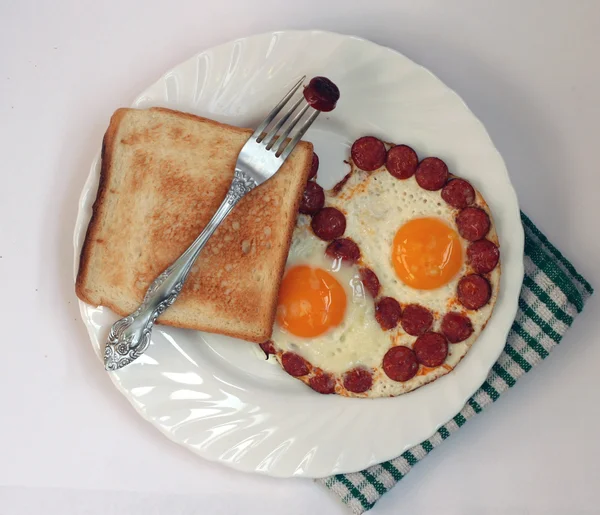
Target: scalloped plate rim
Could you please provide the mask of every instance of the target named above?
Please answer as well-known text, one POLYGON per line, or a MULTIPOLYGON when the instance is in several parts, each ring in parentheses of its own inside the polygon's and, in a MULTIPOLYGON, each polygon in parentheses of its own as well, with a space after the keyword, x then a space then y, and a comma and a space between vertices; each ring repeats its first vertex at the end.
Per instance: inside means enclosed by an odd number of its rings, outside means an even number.
MULTIPOLYGON (((396 50, 373 42, 358 36, 346 35, 334 32, 318 30, 282 30, 262 33, 225 42, 197 53, 165 72, 152 84, 137 96, 132 105, 136 105, 147 91, 164 83, 167 77, 185 64, 207 53, 225 49, 236 43, 276 35, 285 37, 289 35, 302 35, 312 37, 321 35, 350 40, 382 49, 405 60, 409 65, 417 68, 444 87, 448 93, 461 103, 467 113, 487 138, 488 143, 502 166, 507 185, 513 196, 511 200, 518 214, 518 201, 502 156, 494 145, 482 122, 472 113, 467 104, 456 92, 447 86, 433 73, 396 50)), ((407 442, 400 448, 390 446, 388 453, 381 453, 360 465, 344 469, 333 469, 316 474, 300 472, 296 469, 292 474, 279 472, 276 467, 260 470, 247 464, 243 461, 225 461, 206 452, 201 451, 177 439, 164 426, 160 425, 121 383, 116 374, 108 374, 119 392, 124 395, 139 415, 158 429, 163 435, 209 461, 222 463, 237 470, 258 473, 276 477, 325 477, 334 473, 350 473, 396 457, 406 450, 422 442, 425 438, 412 442, 407 442)), ((74 273, 77 274, 78 263, 82 240, 89 219, 90 203, 90 195, 98 179, 98 171, 100 156, 99 151, 93 160, 91 168, 80 197, 74 235, 74 273)), ((497 335, 495 339, 501 341, 502 345, 498 344, 493 359, 485 370, 482 367, 477 381, 478 385, 463 399, 450 418, 436 422, 431 428, 426 438, 432 435, 458 412, 485 380, 492 367, 502 352, 511 324, 507 324, 502 334, 497 335)), ((92 343, 97 336, 89 318, 89 306, 79 300, 80 311, 92 343)), ((517 249, 517 253, 523 256, 524 238, 523 228, 519 222, 519 230, 512 237, 512 243, 517 249)), ((518 295, 513 299, 512 308, 506 305, 509 300, 503 297, 504 311, 514 320, 518 307, 518 295)), ((519 290, 524 271, 522 259, 520 263, 514 262, 510 265, 516 278, 520 277, 519 290)), ((94 345, 94 349, 101 360, 99 349, 94 345)), ((393 403, 394 399, 384 401, 393 403)), ((359 402, 370 402, 368 399, 359 402)))

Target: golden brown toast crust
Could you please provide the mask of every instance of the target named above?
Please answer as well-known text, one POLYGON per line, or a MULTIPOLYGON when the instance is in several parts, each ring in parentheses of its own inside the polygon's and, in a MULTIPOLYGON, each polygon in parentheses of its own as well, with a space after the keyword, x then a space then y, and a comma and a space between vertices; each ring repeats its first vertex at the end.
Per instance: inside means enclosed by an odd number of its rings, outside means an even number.
MULTIPOLYGON (((98 192, 82 250, 76 288, 78 297, 87 303, 106 306, 121 315, 130 314, 141 301, 150 282, 180 255, 201 231, 223 199, 230 184, 237 155, 252 131, 229 126, 200 117, 163 108, 153 108, 149 110, 120 109, 115 112, 103 141, 102 162, 98 192)), ((303 141, 275 176, 242 199, 208 242, 195 265, 177 302, 159 318, 159 322, 170 325, 219 333, 260 343, 270 337, 275 315, 278 293, 301 197, 310 169, 312 158, 312 145, 303 141)))
MULTIPOLYGON (((76 279, 76 293, 79 298, 85 302, 90 303, 87 296, 85 286, 88 277, 89 265, 93 248, 92 241, 97 240, 98 224, 103 206, 103 200, 106 194, 106 190, 109 178, 110 163, 112 162, 112 153, 114 137, 120 122, 127 110, 121 107, 115 111, 111 118, 109 126, 103 138, 101 152, 101 167, 97 194, 92 209, 92 215, 86 231, 86 235, 83 246, 81 250, 78 272, 76 279)), ((109 306, 108 306, 119 314, 125 316, 109 306)))

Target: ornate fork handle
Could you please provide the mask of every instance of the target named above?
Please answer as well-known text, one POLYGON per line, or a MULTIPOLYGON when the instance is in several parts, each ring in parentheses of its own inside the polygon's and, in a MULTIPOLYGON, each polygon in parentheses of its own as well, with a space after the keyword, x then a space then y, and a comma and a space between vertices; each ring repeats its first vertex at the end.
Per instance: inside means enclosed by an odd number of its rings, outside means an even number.
POLYGON ((134 313, 119 320, 111 327, 105 349, 104 358, 106 370, 117 370, 127 365, 144 353, 149 345, 153 326, 157 318, 170 306, 175 302, 196 259, 208 240, 220 224, 227 216, 240 199, 257 185, 256 181, 246 173, 236 168, 233 181, 225 198, 211 219, 198 237, 178 259, 155 279, 148 289, 142 303, 134 313))

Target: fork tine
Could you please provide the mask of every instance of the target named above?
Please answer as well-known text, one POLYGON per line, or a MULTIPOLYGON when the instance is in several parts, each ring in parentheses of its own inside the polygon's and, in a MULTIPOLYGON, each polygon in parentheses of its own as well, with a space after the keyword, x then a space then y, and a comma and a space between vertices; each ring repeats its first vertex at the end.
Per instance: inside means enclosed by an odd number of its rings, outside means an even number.
POLYGON ((304 74, 300 79, 283 98, 273 109, 269 114, 257 128, 253 133, 252 137, 257 139, 258 142, 263 141, 260 138, 261 135, 267 127, 274 119, 284 106, 290 99, 299 88, 302 84, 306 77, 304 74))
POLYGON ((276 155, 280 155, 285 147, 287 139, 292 130, 308 110, 310 106, 309 104, 306 104, 295 116, 292 120, 288 126, 284 131, 277 139, 274 145, 278 146, 275 150, 276 155))
POLYGON ((298 107, 305 99, 301 96, 296 102, 268 133, 264 139, 266 146, 267 150, 270 150, 277 138, 276 137, 278 132, 284 124, 290 117, 298 107))
POLYGON ((316 119, 320 113, 320 111, 316 110, 311 115, 304 123, 300 128, 297 133, 285 147, 283 151, 279 157, 285 161, 294 149, 303 136, 313 123, 316 119))

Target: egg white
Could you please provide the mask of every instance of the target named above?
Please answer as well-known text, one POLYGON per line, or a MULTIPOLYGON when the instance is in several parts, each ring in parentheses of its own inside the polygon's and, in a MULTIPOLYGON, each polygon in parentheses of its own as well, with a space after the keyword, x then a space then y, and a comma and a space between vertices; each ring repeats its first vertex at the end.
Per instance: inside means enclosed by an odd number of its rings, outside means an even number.
MULTIPOLYGON (((437 218, 456 231, 454 221, 455 211, 441 199, 439 191, 433 192, 424 190, 418 186, 414 177, 406 180, 398 180, 386 172, 370 174, 362 171, 352 174, 340 196, 327 198, 327 205, 340 209, 346 216, 347 228, 344 236, 352 239, 357 242, 360 248, 364 263, 376 273, 382 286, 381 295, 393 297, 402 303, 411 302, 421 304, 436 312, 445 312, 448 299, 453 296, 460 276, 466 269, 464 262, 458 274, 447 284, 432 290, 420 290, 404 284, 398 277, 392 263, 393 240, 398 230, 407 222, 419 218, 430 217, 437 218)), ((466 241, 459 237, 463 257, 466 251, 466 241)))
MULTIPOLYGON (((500 275, 500 265, 489 275, 493 293, 489 303, 479 310, 467 312, 473 326, 473 334, 466 340, 457 344, 449 344, 449 354, 443 366, 426 370, 406 382, 394 382, 381 370, 383 357, 392 345, 412 346, 416 338, 405 333, 400 324, 394 329, 387 331, 382 330, 375 318, 373 299, 365 292, 358 274, 358 265, 347 266, 325 256, 326 243, 316 237, 310 228, 310 217, 301 216, 294 233, 286 269, 302 264, 322 268, 332 273, 345 289, 347 297, 347 308, 343 323, 317 338, 301 338, 287 333, 276 324, 271 338, 278 349, 297 353, 313 365, 337 376, 337 391, 345 395, 367 397, 395 396, 415 389, 447 373, 456 366, 482 331, 491 315, 496 298, 500 275), (357 366, 363 366, 374 370, 373 387, 363 394, 353 394, 340 387, 343 373, 357 366)), ((399 228, 408 221, 424 217, 436 217, 456 231, 455 217, 458 212, 441 199, 440 191, 426 191, 419 186, 414 178, 399 180, 390 175, 384 167, 370 174, 353 166, 352 174, 340 193, 326 192, 326 205, 337 208, 346 215, 346 230, 343 236, 355 240, 361 251, 360 265, 369 267, 376 273, 381 285, 380 296, 392 296, 402 305, 417 303, 429 309, 434 315, 433 331, 440 331, 441 318, 449 311, 466 312, 456 299, 456 288, 461 277, 470 272, 466 259, 467 240, 460 238, 463 260, 462 268, 448 283, 434 290, 419 290, 406 285, 397 277, 392 261, 393 240, 399 228)), ((493 227, 487 237, 497 243, 496 233, 493 227)), ((477 193, 477 202, 489 212, 481 196, 477 193)))
POLYGON ((347 301, 344 319, 340 325, 317 337, 311 338, 298 337, 286 331, 276 324, 273 331, 272 340, 279 349, 297 353, 314 365, 336 374, 340 374, 358 365, 376 366, 377 356, 389 348, 389 339, 381 330, 374 317, 374 303, 365 291, 359 276, 357 267, 347 265, 336 259, 332 259, 325 254, 327 243, 315 237, 310 228, 309 218, 302 215, 294 232, 286 267, 286 271, 295 266, 305 265, 326 270, 343 286, 347 301), (365 353, 361 342, 369 341, 369 352, 365 353))

